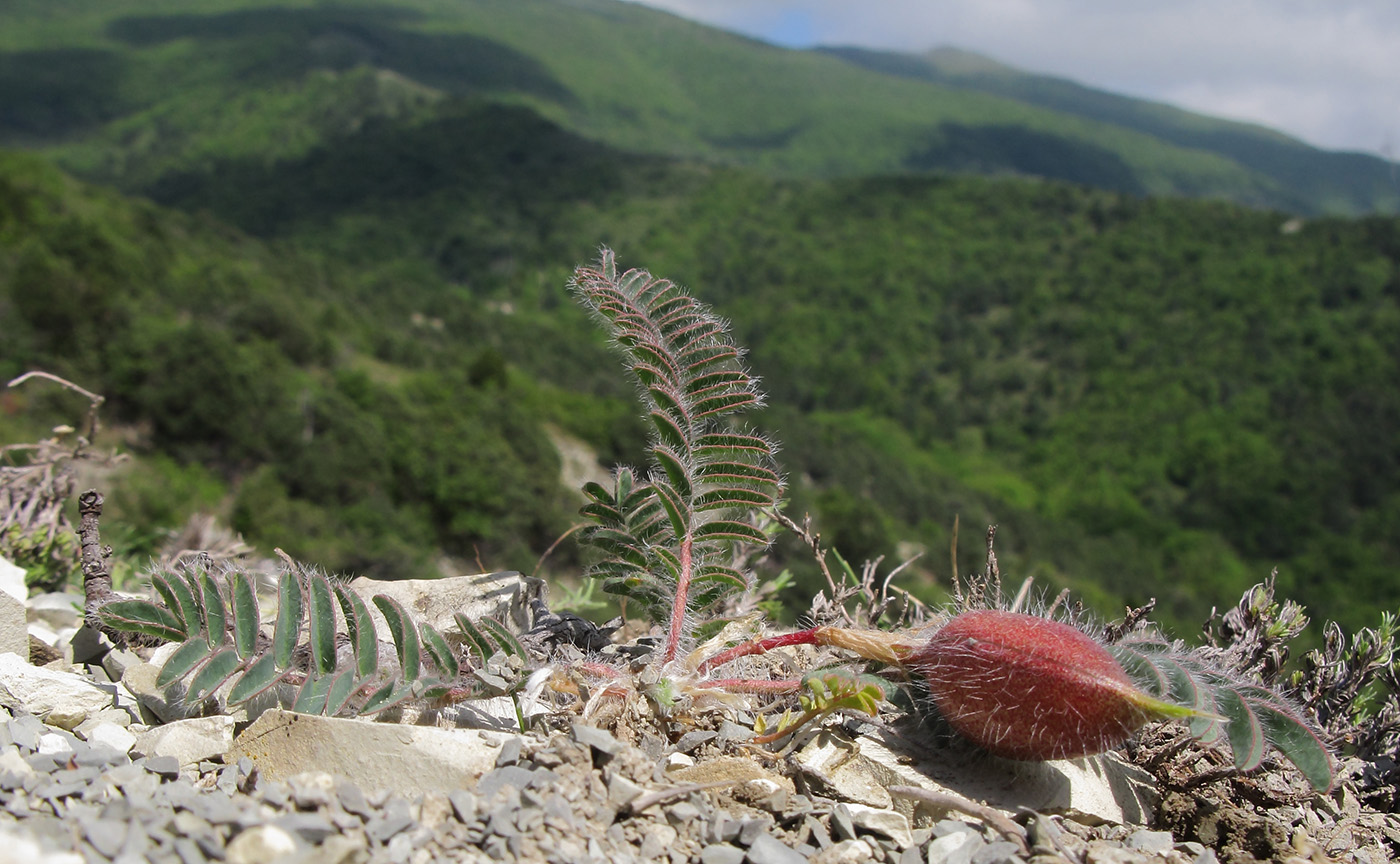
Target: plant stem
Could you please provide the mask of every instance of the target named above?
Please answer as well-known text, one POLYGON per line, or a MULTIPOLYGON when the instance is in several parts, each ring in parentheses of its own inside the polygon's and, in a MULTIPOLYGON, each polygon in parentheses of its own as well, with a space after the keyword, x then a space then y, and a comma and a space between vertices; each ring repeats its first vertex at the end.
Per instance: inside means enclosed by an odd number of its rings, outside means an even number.
POLYGON ((688 533, 682 540, 680 548, 680 572, 677 584, 671 618, 666 651, 662 662, 668 663, 675 659, 683 630, 688 593, 692 574, 692 538, 688 533))
POLYGON ((801 688, 801 679, 791 679, 771 680, 734 678, 732 679, 715 679, 699 682, 696 686, 701 688, 720 689, 728 691, 739 692, 776 694, 796 693, 801 688))
POLYGON ((697 669, 701 674, 740 657, 763 653, 775 648, 794 645, 825 645, 849 650, 864 658, 892 665, 901 665, 913 647, 904 635, 880 631, 820 626, 737 645, 702 662, 697 669))
POLYGON ((819 631, 831 628, 815 627, 808 629, 744 643, 729 649, 702 662, 697 669, 701 674, 740 657, 767 652, 775 648, 793 645, 810 645, 823 644, 819 639, 819 631))
POLYGON ((106 559, 111 553, 110 548, 101 546, 99 522, 104 502, 103 496, 94 489, 86 491, 79 496, 79 507, 80 523, 78 532, 80 540, 85 599, 85 623, 94 629, 111 634, 109 629, 105 628, 97 614, 98 609, 112 597, 112 578, 106 559))

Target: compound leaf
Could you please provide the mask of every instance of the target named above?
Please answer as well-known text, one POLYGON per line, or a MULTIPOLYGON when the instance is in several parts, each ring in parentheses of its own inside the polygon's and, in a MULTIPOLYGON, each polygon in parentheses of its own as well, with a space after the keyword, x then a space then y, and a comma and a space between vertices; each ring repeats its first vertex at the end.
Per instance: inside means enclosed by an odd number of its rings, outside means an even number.
POLYGON ((273 642, 273 651, 276 667, 280 670, 286 670, 290 668, 295 650, 299 642, 303 611, 303 593, 299 577, 293 572, 283 572, 279 585, 279 604, 273 642))
POLYGON ((186 639, 187 634, 182 622, 166 608, 145 600, 131 599, 108 602, 99 608, 98 614, 106 624, 118 630, 139 633, 174 642, 186 639))
POLYGON ((410 684, 418 678, 421 670, 421 647, 417 630, 412 620, 400 604, 389 596, 381 594, 373 596, 373 601, 384 616, 394 642, 398 656, 403 681, 410 684))
POLYGON ((335 608, 332 598, 333 594, 328 578, 319 573, 313 573, 308 579, 308 616, 310 649, 315 670, 324 675, 330 673, 336 666, 335 639, 336 635, 335 608))
POLYGON ((214 692, 226 680, 242 666, 242 661, 233 648, 225 648, 213 655, 191 678, 186 697, 188 701, 197 701, 205 698, 214 692))
POLYGON ((167 660, 157 677, 156 687, 164 688, 184 677, 208 656, 211 651, 206 640, 196 638, 187 642, 175 651, 167 660))

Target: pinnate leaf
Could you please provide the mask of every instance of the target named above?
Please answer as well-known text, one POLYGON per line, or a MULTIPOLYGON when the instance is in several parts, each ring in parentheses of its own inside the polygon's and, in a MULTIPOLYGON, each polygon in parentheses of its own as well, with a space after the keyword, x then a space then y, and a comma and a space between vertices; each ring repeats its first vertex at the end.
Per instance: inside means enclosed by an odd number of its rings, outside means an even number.
POLYGON ((299 691, 293 705, 293 710, 299 713, 320 715, 324 713, 327 702, 327 698, 332 681, 332 676, 309 673, 307 677, 299 691))
POLYGON ((182 621, 188 639, 202 632, 203 623, 199 606, 189 585, 183 576, 177 573, 161 573, 153 576, 152 583, 164 601, 168 609, 182 621))
POLYGON ((201 590, 206 629, 206 637, 212 650, 223 646, 227 640, 227 630, 228 618, 226 605, 220 587, 209 572, 205 570, 200 573, 198 579, 201 590))
POLYGON ((285 672, 277 669, 275 653, 267 652, 253 661, 233 685, 229 693, 228 702, 235 705, 250 700, 272 687, 284 676, 285 672))
POLYGON ((455 654, 441 633, 435 628, 425 622, 419 625, 421 641, 428 652, 437 668, 445 675, 454 679, 459 673, 459 665, 455 654))
POLYGON ((163 689, 184 677, 210 655, 211 650, 206 640, 197 638, 187 642, 175 651, 167 660, 157 677, 156 686, 163 689))
POLYGON ((189 684, 187 697, 188 701, 196 701, 207 697, 242 666, 242 661, 233 648, 224 648, 209 658, 192 677, 189 684))
POLYGON ((368 678, 374 675, 378 668, 378 641, 372 618, 367 606, 357 593, 341 585, 337 585, 335 590, 342 609, 355 658, 357 674, 360 678, 368 678))
POLYGON ((186 632, 182 622, 166 608, 144 600, 130 599, 108 602, 100 608, 98 614, 107 625, 118 630, 139 633, 169 641, 180 641, 186 638, 186 632))
POLYGON ((324 675, 336 668, 336 652, 335 647, 336 623, 332 589, 327 578, 319 573, 313 573, 308 578, 307 590, 310 649, 315 670, 324 675))
POLYGON ((234 646, 240 658, 247 659, 255 649, 260 623, 260 614, 258 602, 251 575, 245 572, 240 572, 231 576, 232 590, 231 605, 233 616, 234 646))
POLYGON ((288 572, 282 575, 279 586, 279 607, 274 631, 273 650, 276 667, 280 670, 290 669, 294 652, 299 642, 303 612, 303 593, 300 580, 295 573, 288 572))
POLYGON ((394 642, 398 656, 402 677, 405 682, 412 683, 419 677, 421 666, 421 648, 418 632, 413 622, 401 605, 391 597, 382 594, 373 596, 373 601, 384 616, 394 642))

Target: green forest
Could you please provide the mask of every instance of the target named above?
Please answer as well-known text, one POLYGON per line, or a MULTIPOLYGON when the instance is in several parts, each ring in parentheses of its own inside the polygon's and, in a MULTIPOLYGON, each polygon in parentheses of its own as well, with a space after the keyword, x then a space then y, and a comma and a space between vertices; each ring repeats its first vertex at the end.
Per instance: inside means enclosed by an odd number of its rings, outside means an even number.
MULTIPOLYGON (((674 279, 729 319, 770 404, 747 419, 779 442, 794 517, 810 512, 824 539, 851 562, 924 554, 898 577, 915 594, 936 601, 947 588, 955 519, 960 572, 981 567, 985 526, 996 523, 1002 571, 1051 592, 1067 586, 1106 616, 1152 597, 1182 636, 1277 567, 1281 593, 1351 627, 1400 607, 1400 219, 1390 215, 1311 215, 1329 208, 1300 187, 1273 196, 1154 194, 1140 161, 1168 146, 1132 138, 1134 181, 874 162, 846 172, 802 169, 815 150, 774 146, 752 160, 665 141, 663 117, 601 135, 597 92, 523 54, 524 28, 557 4, 466 5, 480 45, 467 54, 431 3, 336 13, 349 42, 316 41, 319 18, 307 11, 158 16, 159 5, 128 2, 65 14, 22 3, 7 15, 48 47, 0 54, 0 85, 13 86, 49 52, 79 52, 90 65, 0 108, 0 381, 41 368, 107 396, 104 443, 136 457, 110 477, 105 527, 121 558, 139 563, 194 512, 212 512, 252 543, 341 571, 390 578, 432 576, 442 557, 527 572, 578 519, 579 493, 561 483, 560 436, 585 441, 604 465, 641 463, 646 432, 620 363, 564 288, 571 271, 609 245, 622 263, 674 279), (234 72, 252 43, 264 54, 257 88, 234 72), (392 34, 369 62, 352 51, 374 26, 392 34), (283 36, 299 27, 320 54, 293 57, 283 36), (218 49, 204 67, 190 60, 206 41, 218 49), (180 95, 160 96, 165 80, 185 83, 180 95)), ((32 384, 2 393, 0 442, 31 440, 86 410, 79 397, 32 384)), ((673 59, 750 53, 772 65, 779 50, 678 22, 657 37, 673 59)), ((783 597, 795 614, 821 581, 808 553, 787 537, 762 566, 797 576, 783 597)), ((602 2, 573 5, 568 15, 618 13, 624 26, 661 27, 662 15, 602 2)), ((890 78, 892 88, 941 86, 824 55, 794 61, 890 78)), ((1155 166, 1213 165, 1258 192, 1224 155, 1185 149, 1155 166)), ((1032 132, 997 139, 1050 154, 1044 116, 1020 105, 1032 132)), ((582 569, 579 550, 565 542, 546 561, 547 574, 567 580, 582 569)), ((1013 108, 994 101, 987 117, 1004 127, 1013 108)), ((647 100, 619 90, 643 119, 647 100)))

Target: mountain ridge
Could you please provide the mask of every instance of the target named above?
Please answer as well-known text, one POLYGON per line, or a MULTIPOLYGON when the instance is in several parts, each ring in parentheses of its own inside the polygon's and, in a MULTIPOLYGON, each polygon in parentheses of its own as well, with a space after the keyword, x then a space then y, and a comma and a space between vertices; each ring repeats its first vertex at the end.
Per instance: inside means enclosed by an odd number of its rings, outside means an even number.
POLYGON ((296 104, 323 75, 367 67, 447 95, 523 103, 563 127, 621 150, 754 168, 774 176, 823 177, 952 172, 1046 177, 1141 195, 1216 197, 1308 215, 1400 212, 1400 198, 1383 160, 1358 154, 1337 154, 1254 135, 1218 120, 1192 135, 1193 114, 1162 116, 1162 107, 1049 78, 953 63, 947 52, 924 57, 847 49, 793 50, 698 24, 658 10, 612 0, 445 3, 438 0, 317 4, 302 0, 209 0, 196 11, 157 0, 124 0, 96 7, 36 8, 19 3, 0 15, 0 87, 0 143, 45 149, 78 175, 138 192, 167 170, 210 155, 280 158, 278 133, 315 144, 328 139, 317 118, 336 111, 337 95, 296 104))

